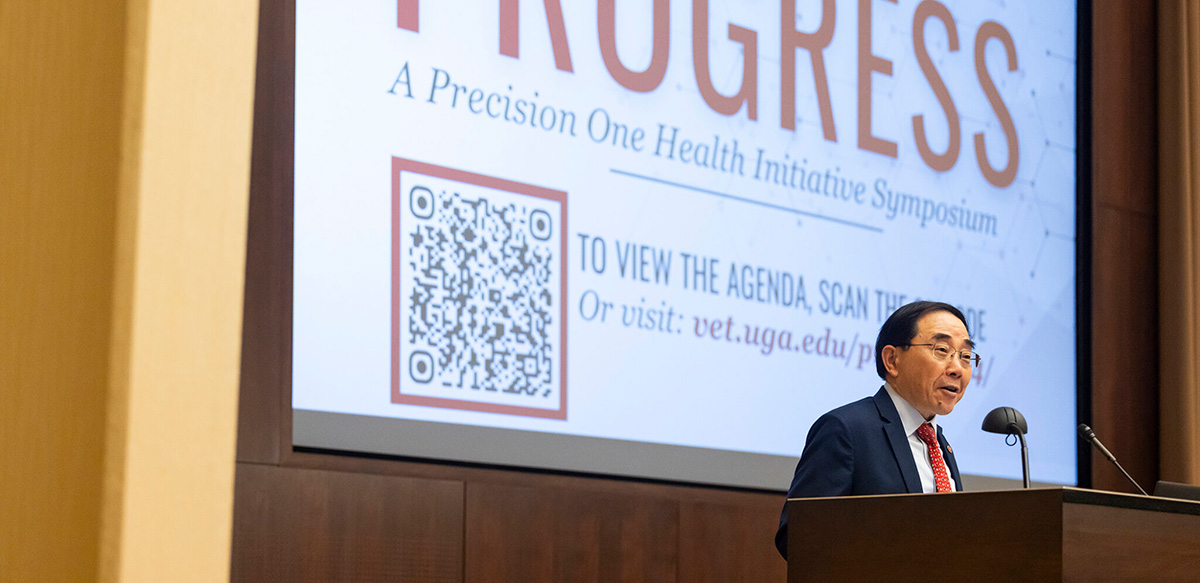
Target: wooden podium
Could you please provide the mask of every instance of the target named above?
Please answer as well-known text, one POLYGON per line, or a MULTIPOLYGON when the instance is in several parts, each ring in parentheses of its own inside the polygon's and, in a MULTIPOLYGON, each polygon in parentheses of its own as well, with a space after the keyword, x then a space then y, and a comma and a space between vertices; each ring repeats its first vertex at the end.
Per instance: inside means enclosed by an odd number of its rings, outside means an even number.
POLYGON ((1031 581, 1200 581, 1200 503, 1187 501, 1068 488, 1051 489, 795 499, 789 501, 788 582, 795 583, 813 581, 1031 581))

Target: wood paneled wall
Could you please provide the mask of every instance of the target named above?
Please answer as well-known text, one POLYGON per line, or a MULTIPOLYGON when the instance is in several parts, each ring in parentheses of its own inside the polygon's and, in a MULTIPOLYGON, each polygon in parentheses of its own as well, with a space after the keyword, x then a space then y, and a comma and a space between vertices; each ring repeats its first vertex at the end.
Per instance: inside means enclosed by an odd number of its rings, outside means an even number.
MULTIPOLYGON (((1150 490, 1158 476, 1159 329, 1158 324, 1158 205, 1156 1, 1103 0, 1095 2, 1093 18, 1092 167, 1093 258, 1092 263, 1092 403, 1090 424, 1123 466, 1144 487, 1150 490)), ((1136 493, 1136 489, 1103 457, 1092 452, 1092 486, 1099 489, 1136 493)))
MULTIPOLYGON (((298 452, 290 449, 290 353, 293 69, 294 13, 290 0, 262 0, 247 274, 232 581, 590 581, 783 582, 786 567, 772 545, 782 494, 450 464, 298 452)), ((1156 161, 1153 6, 1136 0, 1105 1, 1094 19, 1094 216, 1093 317, 1089 323, 1093 332, 1093 424, 1137 479, 1151 483, 1157 474, 1156 161), (1127 423, 1143 429, 1118 434, 1127 423)), ((1101 489, 1130 490, 1099 459, 1094 462, 1094 484, 1101 489)))

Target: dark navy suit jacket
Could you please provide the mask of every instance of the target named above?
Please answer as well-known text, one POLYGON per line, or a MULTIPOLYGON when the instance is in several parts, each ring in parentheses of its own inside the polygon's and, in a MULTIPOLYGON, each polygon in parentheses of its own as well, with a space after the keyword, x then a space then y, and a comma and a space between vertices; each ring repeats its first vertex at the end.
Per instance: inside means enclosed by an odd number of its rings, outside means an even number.
MULTIPOLYGON (((908 493, 921 493, 922 489, 915 461, 898 412, 886 390, 882 387, 875 395, 835 409, 817 419, 811 428, 787 496, 791 498, 908 493)), ((961 480, 954 456, 939 426, 937 430, 941 451, 957 488, 961 491, 961 480)), ((779 552, 787 559, 787 514, 785 506, 775 540, 779 552)), ((819 528, 819 525, 800 525, 801 528, 819 528)))

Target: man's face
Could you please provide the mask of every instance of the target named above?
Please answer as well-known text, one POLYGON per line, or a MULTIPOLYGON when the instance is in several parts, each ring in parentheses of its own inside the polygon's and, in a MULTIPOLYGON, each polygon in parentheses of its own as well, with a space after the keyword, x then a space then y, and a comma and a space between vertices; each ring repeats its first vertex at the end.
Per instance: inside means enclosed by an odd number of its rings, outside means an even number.
MULTIPOLYGON (((882 355, 887 373, 887 380, 896 391, 911 404, 927 419, 935 415, 948 415, 963 395, 971 377, 971 369, 960 360, 957 352, 942 360, 938 359, 932 346, 895 347, 890 345, 884 348, 882 355)), ((914 345, 923 344, 945 345, 954 351, 973 347, 964 323, 948 311, 938 311, 926 314, 918 320, 916 336, 909 342, 914 345)))

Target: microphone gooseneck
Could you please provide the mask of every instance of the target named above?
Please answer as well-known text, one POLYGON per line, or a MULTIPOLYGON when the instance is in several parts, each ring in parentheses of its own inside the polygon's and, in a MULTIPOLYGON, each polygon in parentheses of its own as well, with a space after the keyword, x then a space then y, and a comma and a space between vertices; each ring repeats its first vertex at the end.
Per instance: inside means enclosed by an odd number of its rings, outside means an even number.
POLYGON ((1081 423, 1078 427, 1079 436, 1093 446, 1112 463, 1118 468, 1128 481, 1134 485, 1142 495, 1148 495, 1144 489, 1137 483, 1119 463, 1111 452, 1103 445, 1089 426, 1081 423))
POLYGON ((1015 435, 1020 439, 1021 446, 1023 477, 1023 488, 1027 489, 1031 488, 1030 474, 1029 465, 1028 450, 1024 434, 1015 423, 1009 425, 1010 433, 1015 435))

